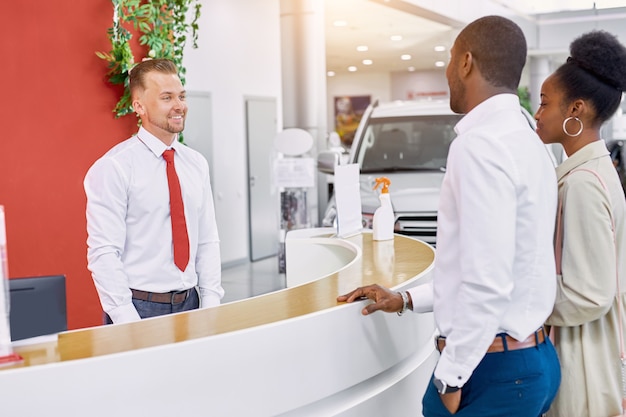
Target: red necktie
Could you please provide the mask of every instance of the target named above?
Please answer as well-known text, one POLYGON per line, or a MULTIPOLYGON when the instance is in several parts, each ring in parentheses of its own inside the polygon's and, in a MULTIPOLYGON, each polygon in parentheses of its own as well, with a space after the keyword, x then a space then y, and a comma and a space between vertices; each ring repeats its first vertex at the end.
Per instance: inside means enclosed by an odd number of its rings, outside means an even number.
POLYGON ((174 262, 181 271, 184 271, 189 261, 189 244, 185 218, 184 212, 184 208, 179 180, 175 169, 174 160, 174 149, 164 150, 163 157, 167 163, 167 174, 170 197, 170 214, 172 226, 172 233, 174 252, 174 262))

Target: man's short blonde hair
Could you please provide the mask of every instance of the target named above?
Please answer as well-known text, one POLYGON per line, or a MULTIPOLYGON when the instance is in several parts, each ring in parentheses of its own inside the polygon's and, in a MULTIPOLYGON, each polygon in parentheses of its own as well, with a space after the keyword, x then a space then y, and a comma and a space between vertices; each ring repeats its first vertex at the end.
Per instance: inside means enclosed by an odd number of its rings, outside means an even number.
POLYGON ((178 75, 178 70, 175 64, 171 60, 165 59, 152 59, 143 61, 133 67, 129 74, 129 87, 131 94, 133 97, 137 91, 145 89, 145 79, 147 74, 151 72, 158 72, 166 74, 173 74, 178 75))

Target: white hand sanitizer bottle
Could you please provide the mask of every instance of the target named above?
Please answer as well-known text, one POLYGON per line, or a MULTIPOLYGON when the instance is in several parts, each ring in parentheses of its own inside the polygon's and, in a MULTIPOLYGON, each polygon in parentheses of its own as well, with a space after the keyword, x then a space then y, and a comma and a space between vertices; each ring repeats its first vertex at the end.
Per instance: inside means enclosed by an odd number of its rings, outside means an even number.
POLYGON ((373 189, 377 189, 382 183, 382 189, 379 198, 381 204, 379 208, 375 211, 373 219, 373 240, 381 241, 384 240, 390 240, 394 238, 394 230, 395 218, 388 189, 391 181, 385 177, 380 177, 375 179, 376 183, 373 189))

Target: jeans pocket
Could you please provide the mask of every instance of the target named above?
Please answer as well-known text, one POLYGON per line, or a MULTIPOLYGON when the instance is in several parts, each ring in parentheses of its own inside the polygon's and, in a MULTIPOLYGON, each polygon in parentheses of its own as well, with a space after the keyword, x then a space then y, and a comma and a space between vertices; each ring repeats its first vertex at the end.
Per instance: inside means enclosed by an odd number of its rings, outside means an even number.
POLYGON ((541 368, 541 355, 537 349, 530 348, 521 350, 493 353, 486 356, 483 362, 478 366, 483 366, 489 370, 488 374, 488 381, 492 383, 503 384, 523 385, 527 381, 535 381, 543 375, 545 370, 541 368))
POLYGON ((434 417, 448 417, 454 415, 447 409, 443 403, 441 398, 431 378, 423 398, 422 405, 423 403, 423 414, 434 417))

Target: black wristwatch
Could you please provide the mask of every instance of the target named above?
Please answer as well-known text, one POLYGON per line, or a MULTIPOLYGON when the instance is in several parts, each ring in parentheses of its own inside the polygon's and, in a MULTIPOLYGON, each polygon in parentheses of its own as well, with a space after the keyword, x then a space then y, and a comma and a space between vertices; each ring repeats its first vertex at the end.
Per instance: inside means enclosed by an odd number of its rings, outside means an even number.
POLYGON ((433 382, 439 393, 442 394, 452 393, 457 391, 461 388, 459 387, 449 386, 443 381, 439 379, 435 378, 433 378, 433 382))

